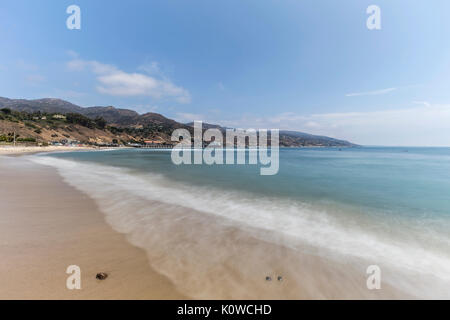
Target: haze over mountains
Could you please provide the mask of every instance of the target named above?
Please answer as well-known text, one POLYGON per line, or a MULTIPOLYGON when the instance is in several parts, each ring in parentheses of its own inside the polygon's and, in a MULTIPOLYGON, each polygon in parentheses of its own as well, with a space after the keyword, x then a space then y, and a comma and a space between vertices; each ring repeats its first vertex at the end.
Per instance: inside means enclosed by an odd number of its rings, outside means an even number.
MULTIPOLYGON (((140 114, 133 110, 116 108, 112 106, 103 107, 99 106, 89 107, 81 107, 64 100, 52 98, 48 98, 32 100, 20 99, 12 99, 0 97, 0 108, 7 108, 16 111, 31 113, 37 112, 66 114, 69 113, 78 113, 93 119, 100 117, 104 119, 109 126, 143 128, 147 127, 156 128, 164 128, 165 132, 179 128, 188 128, 192 126, 192 123, 186 124, 180 123, 174 120, 167 118, 160 114, 156 113, 150 113, 140 114)), ((296 131, 280 131, 280 146, 338 146, 347 147, 356 145, 346 141, 323 136, 318 136, 296 131)), ((204 129, 211 128, 217 128, 225 130, 221 125, 203 123, 204 129)))

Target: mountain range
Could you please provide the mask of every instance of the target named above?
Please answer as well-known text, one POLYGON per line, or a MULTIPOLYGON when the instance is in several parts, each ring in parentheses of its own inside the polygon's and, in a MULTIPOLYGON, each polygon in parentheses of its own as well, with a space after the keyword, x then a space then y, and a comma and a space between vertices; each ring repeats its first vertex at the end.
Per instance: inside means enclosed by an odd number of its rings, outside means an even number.
MULTIPOLYGON (((117 108, 111 106, 101 107, 103 106, 82 107, 61 99, 49 98, 31 100, 21 99, 12 99, 0 97, 0 109, 5 108, 20 112, 31 113, 35 113, 60 114, 64 115, 72 113, 80 114, 91 119, 103 118, 109 126, 120 128, 124 128, 147 129, 151 131, 151 136, 163 136, 162 140, 167 140, 173 130, 179 128, 183 128, 192 129, 192 123, 184 124, 168 118, 158 113, 150 113, 140 114, 133 110, 117 108), (158 135, 159 131, 162 134, 158 135)), ((344 140, 340 140, 324 136, 320 136, 294 131, 280 131, 280 146, 290 147, 313 146, 326 146, 349 147, 356 145, 344 140)), ((225 128, 216 124, 211 124, 203 123, 203 129, 216 128, 224 131, 225 128)))

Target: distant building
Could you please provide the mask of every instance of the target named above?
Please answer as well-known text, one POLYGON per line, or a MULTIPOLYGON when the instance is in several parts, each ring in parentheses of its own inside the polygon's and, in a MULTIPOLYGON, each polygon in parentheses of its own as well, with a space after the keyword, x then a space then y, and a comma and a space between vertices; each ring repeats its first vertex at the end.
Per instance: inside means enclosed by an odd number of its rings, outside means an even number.
POLYGON ((56 114, 52 116, 54 119, 66 119, 66 116, 60 114, 56 114))
POLYGON ((164 142, 159 140, 147 140, 143 142, 147 145, 160 145, 164 144, 164 142))
POLYGON ((145 145, 142 147, 147 148, 170 148, 174 146, 170 143, 167 143, 161 140, 145 140, 144 143, 145 145))
POLYGON ((81 142, 76 140, 69 140, 68 143, 69 144, 73 146, 76 146, 81 144, 81 142))

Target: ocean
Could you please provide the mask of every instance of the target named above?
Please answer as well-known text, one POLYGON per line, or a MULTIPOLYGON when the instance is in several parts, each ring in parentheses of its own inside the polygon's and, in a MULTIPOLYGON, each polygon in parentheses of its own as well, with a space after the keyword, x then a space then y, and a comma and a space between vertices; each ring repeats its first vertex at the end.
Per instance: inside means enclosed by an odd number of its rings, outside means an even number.
POLYGON ((348 291, 355 290, 355 297, 365 297, 366 266, 377 265, 382 270, 382 283, 409 296, 421 298, 450 298, 450 148, 388 147, 361 147, 357 148, 280 148, 279 173, 272 176, 261 176, 258 165, 173 165, 169 150, 131 149, 89 152, 70 152, 31 156, 34 161, 55 167, 66 182, 92 197, 104 213, 106 221, 116 230, 127 235, 129 241, 147 251, 150 265, 173 281, 182 291, 196 298, 213 297, 255 297, 254 292, 267 285, 264 275, 273 272, 283 273, 283 281, 292 281, 288 296, 296 298, 296 290, 307 290, 313 298, 353 297, 348 291), (343 276, 345 284, 327 291, 321 284, 325 273, 311 274, 306 287, 295 274, 303 274, 301 261, 294 260, 297 253, 326 259, 328 265, 350 266, 349 271, 358 274, 343 276), (267 258, 266 243, 273 250, 288 247, 290 254, 271 254, 279 258, 279 262, 267 258), (243 238, 242 234, 258 240, 254 242, 243 238))

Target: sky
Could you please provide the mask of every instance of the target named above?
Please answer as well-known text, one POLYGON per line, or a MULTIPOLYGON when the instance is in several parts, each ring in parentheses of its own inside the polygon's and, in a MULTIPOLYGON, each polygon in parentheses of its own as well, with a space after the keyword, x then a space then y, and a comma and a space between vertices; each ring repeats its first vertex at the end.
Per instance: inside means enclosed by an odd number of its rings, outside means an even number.
POLYGON ((286 129, 330 136, 366 145, 450 146, 450 18, 450 2, 446 0, 370 0, 281 0, 129 0, 125 1, 59 0, 3 0, 0 4, 0 97, 34 99, 50 97, 63 99, 82 106, 110 106, 132 109, 141 113, 156 112, 182 122, 199 120, 231 127, 248 128, 286 129), (66 23, 70 15, 66 11, 70 5, 78 5, 81 11, 81 29, 68 29, 66 23), (366 11, 371 4, 380 7, 381 29, 369 30, 366 23, 370 15, 366 11))

